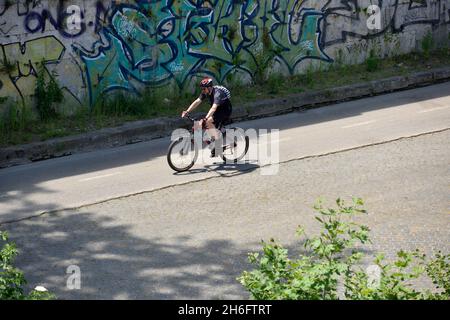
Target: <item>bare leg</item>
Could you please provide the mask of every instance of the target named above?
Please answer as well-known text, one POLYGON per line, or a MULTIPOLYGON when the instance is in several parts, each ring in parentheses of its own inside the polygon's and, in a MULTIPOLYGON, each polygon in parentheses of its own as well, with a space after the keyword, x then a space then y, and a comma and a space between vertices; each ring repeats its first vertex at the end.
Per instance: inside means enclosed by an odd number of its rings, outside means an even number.
POLYGON ((218 141, 220 137, 219 132, 216 128, 214 124, 213 118, 212 117, 208 119, 207 118, 207 122, 208 134, 212 137, 214 137, 215 141, 218 141))

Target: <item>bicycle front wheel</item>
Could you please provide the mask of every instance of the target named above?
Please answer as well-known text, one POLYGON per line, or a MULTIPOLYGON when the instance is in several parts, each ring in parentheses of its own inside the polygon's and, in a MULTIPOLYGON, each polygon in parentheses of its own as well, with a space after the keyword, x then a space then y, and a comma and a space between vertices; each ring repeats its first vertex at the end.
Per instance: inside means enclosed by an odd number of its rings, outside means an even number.
POLYGON ((175 171, 179 172, 183 172, 187 171, 193 167, 198 157, 198 149, 195 145, 191 138, 184 138, 180 137, 180 138, 172 142, 169 148, 167 156, 167 160, 170 167, 175 171))

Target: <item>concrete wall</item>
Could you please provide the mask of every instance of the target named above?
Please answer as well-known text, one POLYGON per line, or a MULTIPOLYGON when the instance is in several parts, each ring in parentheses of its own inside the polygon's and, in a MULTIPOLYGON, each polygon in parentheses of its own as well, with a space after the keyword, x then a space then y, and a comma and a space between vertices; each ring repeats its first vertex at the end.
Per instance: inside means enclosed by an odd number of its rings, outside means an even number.
POLYGON ((101 94, 124 91, 136 94, 145 88, 172 85, 181 89, 193 87, 200 77, 210 75, 222 83, 233 78, 248 82, 256 77, 258 67, 263 70, 264 60, 271 56, 270 69, 287 74, 295 74, 317 64, 348 63, 362 63, 372 48, 381 58, 420 49, 424 36, 431 32, 435 43, 448 45, 450 24, 450 0, 209 0, 134 0, 124 1, 102 0, 0 0, 0 59, 8 61, 6 67, 0 63, 0 96, 21 101, 34 94, 37 65, 43 60, 47 72, 55 74, 57 81, 63 89, 69 108, 92 105, 101 94), (373 3, 381 8, 378 28, 370 31, 367 21, 370 15, 366 10, 373 3))

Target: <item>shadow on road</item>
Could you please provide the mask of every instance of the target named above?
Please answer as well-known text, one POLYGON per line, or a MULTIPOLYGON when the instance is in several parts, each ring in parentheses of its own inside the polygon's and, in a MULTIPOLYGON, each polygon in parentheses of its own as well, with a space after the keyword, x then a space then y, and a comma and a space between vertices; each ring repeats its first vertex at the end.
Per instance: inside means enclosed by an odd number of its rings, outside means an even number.
POLYGON ((247 253, 254 250, 260 250, 260 243, 247 244, 243 247, 227 239, 202 240, 201 230, 198 235, 154 236, 120 223, 115 219, 105 216, 100 217, 89 212, 67 211, 59 214, 48 215, 14 224, 0 226, 0 229, 8 231, 10 235, 10 240, 15 242, 20 251, 16 264, 25 274, 29 289, 41 284, 57 295, 58 299, 247 299, 249 295, 236 279, 245 270, 251 270, 247 257, 247 253), (66 273, 70 265, 79 266, 81 273, 81 290, 69 290, 66 285, 70 275, 66 273))
MULTIPOLYGON (((0 229, 8 231, 10 235, 10 240, 15 242, 20 252, 15 265, 23 271, 28 282, 28 291, 38 285, 42 285, 57 295, 58 299, 235 299, 249 299, 249 294, 236 279, 245 270, 249 271, 253 269, 247 258, 249 252, 260 252, 262 247, 257 235, 253 237, 255 241, 243 244, 227 239, 221 239, 203 235, 201 230, 195 235, 183 235, 181 231, 173 235, 169 234, 162 236, 164 229, 157 235, 147 234, 148 227, 143 225, 139 228, 121 223, 117 219, 88 212, 66 211, 58 214, 48 215, 9 225, 0 226, 0 229), (71 274, 66 272, 70 266, 78 266, 81 272, 81 290, 68 290, 67 283, 71 274)), ((291 259, 305 252, 302 239, 284 246, 289 250, 291 259)))
MULTIPOLYGON (((171 139, 167 137, 147 142, 104 150, 100 153, 96 152, 80 154, 58 159, 54 159, 32 164, 0 170, 0 184, 2 177, 14 173, 17 179, 26 179, 31 184, 38 184, 46 181, 119 167, 145 162, 155 158, 165 156, 171 139)), ((250 128, 257 129, 278 129, 282 130, 357 116, 370 111, 395 107, 411 103, 448 96, 449 83, 441 83, 433 86, 402 91, 376 97, 372 97, 340 103, 309 110, 273 117, 237 123, 233 124, 246 130, 250 128)), ((0 185, 0 190, 5 187, 0 185)))
POLYGON ((194 175, 208 172, 213 171, 224 177, 228 177, 235 176, 243 174, 250 173, 260 168, 256 161, 252 161, 243 161, 239 163, 233 163, 217 162, 208 165, 204 165, 204 168, 199 168, 191 169, 185 172, 176 172, 172 174, 175 176, 190 176, 194 175))
POLYGON ((244 161, 241 163, 233 164, 235 163, 230 163, 218 162, 211 165, 207 165, 205 166, 208 170, 212 170, 216 172, 223 177, 230 177, 250 173, 260 168, 260 167, 257 163, 257 161, 253 161, 249 160, 250 161, 244 161))
POLYGON ((0 228, 2 228, 2 224, 9 223, 20 220, 24 218, 23 213, 26 208, 33 208, 33 212, 29 215, 37 215, 41 212, 48 212, 59 208, 58 204, 57 204, 51 200, 54 199, 54 194, 58 192, 38 185, 29 185, 23 190, 12 190, 2 195, 0 199, 0 202, 4 202, 3 210, 0 213, 0 228), (45 195, 49 202, 46 203, 38 203, 32 199, 33 194, 45 195))

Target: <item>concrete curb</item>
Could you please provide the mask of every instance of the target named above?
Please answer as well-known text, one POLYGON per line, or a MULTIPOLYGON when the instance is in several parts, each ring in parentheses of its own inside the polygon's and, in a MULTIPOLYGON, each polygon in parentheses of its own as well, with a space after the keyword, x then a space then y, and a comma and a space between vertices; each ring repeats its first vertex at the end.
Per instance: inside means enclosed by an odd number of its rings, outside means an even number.
MULTIPOLYGON (((159 118, 150 120, 131 122, 115 128, 107 128, 79 135, 53 139, 45 141, 0 149, 0 168, 8 167, 21 164, 66 156, 77 153, 86 152, 103 148, 121 146, 150 140, 170 135, 176 128, 190 128, 190 122, 179 118, 159 118)), ((398 76, 374 81, 316 91, 289 95, 284 97, 259 101, 248 105, 233 108, 233 121, 239 121, 271 116, 288 113, 301 109, 312 108, 323 105, 375 95, 424 86, 450 80, 450 67, 446 67, 412 74, 405 76, 398 76)))

